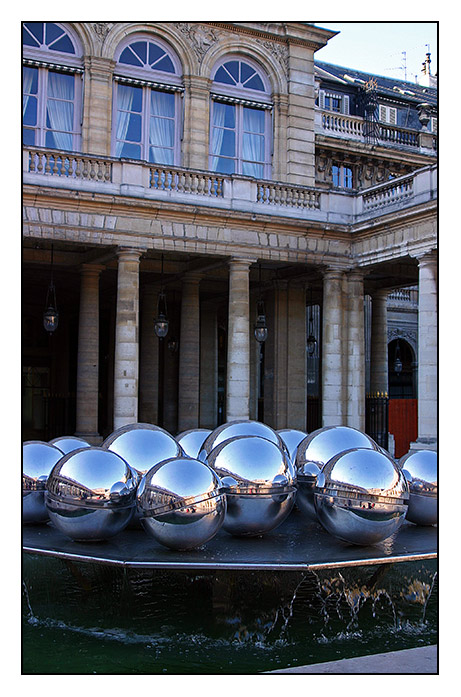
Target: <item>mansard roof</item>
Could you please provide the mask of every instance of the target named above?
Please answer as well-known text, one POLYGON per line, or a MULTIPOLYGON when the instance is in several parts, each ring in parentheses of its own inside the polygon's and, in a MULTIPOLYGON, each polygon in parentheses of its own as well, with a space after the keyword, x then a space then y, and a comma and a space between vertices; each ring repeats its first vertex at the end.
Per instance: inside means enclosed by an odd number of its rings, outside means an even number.
POLYGON ((377 93, 385 97, 395 100, 397 99, 414 103, 420 103, 425 102, 435 107, 437 104, 437 89, 417 84, 413 82, 398 80, 394 78, 381 76, 371 73, 367 73, 353 69, 315 60, 315 73, 322 81, 331 81, 344 86, 344 87, 351 86, 356 88, 363 87, 366 82, 372 78, 376 79, 377 87, 377 93))

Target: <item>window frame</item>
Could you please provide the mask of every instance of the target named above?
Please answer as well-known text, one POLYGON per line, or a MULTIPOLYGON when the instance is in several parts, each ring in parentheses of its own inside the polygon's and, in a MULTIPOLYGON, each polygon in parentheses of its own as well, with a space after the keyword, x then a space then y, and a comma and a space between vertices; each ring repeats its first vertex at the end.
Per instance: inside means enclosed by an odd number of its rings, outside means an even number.
POLYGON ((350 95, 345 94, 340 92, 336 92, 326 89, 320 89, 319 92, 319 108, 333 114, 338 113, 336 114, 350 115, 350 95), (337 99, 339 102, 339 110, 335 110, 330 108, 326 106, 326 98, 331 99, 337 99))
POLYGON ((398 112, 398 108, 389 105, 381 104, 381 102, 378 106, 378 118, 379 122, 389 125, 393 126, 397 126, 398 112))
POLYGON ((181 147, 183 136, 184 107, 183 102, 184 89, 182 79, 182 67, 178 57, 167 43, 156 36, 141 34, 132 34, 119 44, 114 55, 116 61, 113 84, 112 122, 111 137, 111 152, 113 157, 146 162, 150 164, 165 167, 176 167, 181 165, 181 147), (141 127, 141 139, 139 143, 141 154, 139 158, 116 156, 117 141, 118 105, 118 92, 120 84, 140 88, 142 92, 141 127), (173 152, 173 164, 150 162, 149 157, 151 146, 149 136, 151 112, 151 91, 170 93, 174 94, 174 143, 173 148, 167 148, 173 152), (150 42, 162 48, 171 60, 175 69, 175 73, 157 70, 149 67, 134 66, 118 62, 125 48, 140 41, 150 42))
MULTIPOLYGON (((81 146, 82 136, 83 110, 83 78, 82 55, 80 43, 74 32, 69 28, 58 22, 46 23, 42 24, 54 24, 63 30, 69 38, 74 48, 74 54, 48 48, 43 43, 40 48, 22 44, 23 56, 23 68, 37 69, 37 93, 33 95, 37 100, 37 118, 35 126, 22 126, 28 130, 34 132, 34 145, 24 145, 24 147, 31 147, 62 150, 66 152, 78 152, 81 146), (70 134, 72 139, 72 146, 69 150, 62 148, 52 148, 46 145, 47 134, 55 132, 53 128, 47 127, 47 109, 48 101, 54 99, 49 94, 49 73, 70 74, 74 76, 73 115, 72 131, 64 131, 70 134)), ((23 21, 23 25, 28 23, 23 21)))
POLYGON ((247 162, 262 165, 262 176, 253 178, 260 179, 270 179, 272 170, 272 162, 274 135, 273 130, 273 105, 271 88, 269 80, 263 69, 249 57, 237 54, 230 54, 220 59, 215 65, 211 73, 212 80, 210 118, 209 155, 209 171, 218 171, 213 169, 213 161, 215 157, 221 157, 235 162, 233 174, 244 176, 254 176, 243 174, 243 165, 247 162), (235 107, 235 127, 228 130, 233 130, 235 134, 235 153, 233 157, 215 154, 212 149, 213 133, 215 127, 214 112, 216 103, 226 103, 235 107), (245 108, 257 109, 264 112, 264 162, 253 161, 243 158, 243 144, 245 131, 243 129, 245 108), (255 71, 263 83, 264 91, 236 85, 232 85, 215 81, 215 77, 219 69, 231 61, 236 61, 246 64, 255 71))

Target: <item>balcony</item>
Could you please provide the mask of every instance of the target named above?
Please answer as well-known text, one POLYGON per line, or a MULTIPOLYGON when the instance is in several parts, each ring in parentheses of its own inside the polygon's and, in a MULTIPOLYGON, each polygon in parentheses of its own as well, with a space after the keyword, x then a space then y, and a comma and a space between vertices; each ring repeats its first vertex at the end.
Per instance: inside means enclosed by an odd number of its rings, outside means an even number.
MULTIPOLYGON (((403 149, 415 152, 422 152, 435 155, 437 150, 437 135, 428 131, 418 131, 387 124, 378 123, 378 141, 380 146, 403 149)), ((365 143, 364 128, 365 121, 363 117, 347 115, 316 109, 315 116, 315 134, 331 136, 365 143)))
POLYGON ((213 172, 153 165, 146 162, 103 157, 29 147, 23 149, 23 184, 117 196, 123 196, 153 200, 167 204, 183 204, 259 215, 346 226, 432 200, 437 197, 437 169, 435 165, 422 168, 416 172, 358 192, 330 191, 237 175, 226 176, 213 172))

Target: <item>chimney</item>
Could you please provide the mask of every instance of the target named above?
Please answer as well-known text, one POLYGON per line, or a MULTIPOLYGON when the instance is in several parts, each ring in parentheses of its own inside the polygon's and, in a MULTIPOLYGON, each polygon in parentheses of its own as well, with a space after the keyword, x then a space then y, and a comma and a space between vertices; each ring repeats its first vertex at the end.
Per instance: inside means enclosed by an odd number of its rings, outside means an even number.
POLYGON ((430 67, 431 61, 431 53, 427 51, 426 56, 426 60, 422 64, 422 68, 420 77, 416 76, 416 81, 419 85, 428 87, 437 88, 437 76, 432 76, 430 67))

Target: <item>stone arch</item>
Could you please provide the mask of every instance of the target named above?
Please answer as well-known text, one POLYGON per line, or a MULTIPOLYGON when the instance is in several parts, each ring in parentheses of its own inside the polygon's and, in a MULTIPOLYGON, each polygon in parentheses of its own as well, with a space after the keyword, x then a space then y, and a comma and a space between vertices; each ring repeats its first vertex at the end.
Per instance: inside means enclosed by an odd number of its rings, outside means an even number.
POLYGON ((282 67, 278 60, 271 54, 264 44, 258 43, 254 40, 245 43, 233 36, 226 36, 222 34, 216 44, 210 48, 204 56, 200 68, 200 75, 211 79, 212 72, 219 60, 231 54, 242 57, 246 57, 255 62, 265 74, 271 86, 273 95, 285 92, 287 91, 287 80, 282 67))
POLYGON ((198 68, 194 53, 185 41, 178 30, 172 25, 148 23, 117 23, 109 31, 104 41, 102 48, 102 56, 113 60, 119 45, 123 40, 131 36, 134 38, 137 35, 149 35, 153 38, 158 37, 168 44, 176 55, 182 66, 182 75, 197 72, 198 68))

